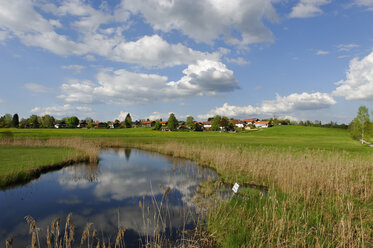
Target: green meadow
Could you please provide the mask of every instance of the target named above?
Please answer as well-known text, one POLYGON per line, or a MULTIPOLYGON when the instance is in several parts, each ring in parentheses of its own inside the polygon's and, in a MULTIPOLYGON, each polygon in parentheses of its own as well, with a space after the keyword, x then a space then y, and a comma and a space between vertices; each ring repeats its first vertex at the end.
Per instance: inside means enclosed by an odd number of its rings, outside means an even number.
POLYGON ((197 132, 168 132, 154 131, 149 128, 115 129, 0 129, 0 137, 2 132, 12 132, 15 138, 26 137, 46 138, 51 137, 63 137, 78 136, 88 138, 116 138, 125 140, 127 142, 157 142, 161 143, 173 140, 190 143, 234 146, 238 145, 243 146, 262 146, 278 148, 292 148, 298 150, 310 149, 331 150, 345 151, 355 153, 370 153, 371 151, 368 146, 361 146, 359 142, 351 139, 347 130, 340 129, 294 126, 280 126, 258 131, 254 131, 242 133, 197 132))
MULTIPOLYGON (((203 183, 198 191, 210 193, 204 195, 211 201, 206 222, 202 228, 207 231, 217 247, 373 247, 373 239, 373 148, 351 139, 348 130, 340 129, 294 126, 278 126, 258 131, 239 133, 197 132, 168 132, 154 131, 148 128, 117 129, 2 129, 0 132, 12 132, 13 137, 11 142, 20 144, 24 141, 41 140, 47 142, 54 139, 53 144, 59 139, 77 139, 71 143, 83 142, 98 147, 132 147, 190 159, 201 165, 214 168, 221 177, 216 181, 203 183), (237 182, 242 186, 238 194, 227 200, 219 200, 219 193, 214 191, 222 184, 232 184, 237 182), (247 185, 252 185, 268 190, 263 192, 247 185)), ((0 172, 4 174, 17 170, 26 171, 32 166, 42 165, 46 163, 65 160, 72 148, 79 149, 79 145, 64 149, 59 148, 7 146, 3 144, 0 148, 0 172), (31 158, 34 164, 21 163, 31 158), (23 154, 27 157, 22 158, 16 154, 23 154)))

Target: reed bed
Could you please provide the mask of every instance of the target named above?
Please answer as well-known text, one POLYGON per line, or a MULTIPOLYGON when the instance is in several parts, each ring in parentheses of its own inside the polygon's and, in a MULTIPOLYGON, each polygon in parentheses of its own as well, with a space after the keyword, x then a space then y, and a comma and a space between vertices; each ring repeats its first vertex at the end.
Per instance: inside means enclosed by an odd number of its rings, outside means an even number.
POLYGON ((307 246, 320 247, 373 247, 373 160, 365 157, 353 156, 345 152, 335 152, 316 150, 306 150, 302 152, 295 152, 291 148, 279 150, 266 148, 227 147, 223 145, 202 145, 179 142, 170 142, 161 145, 157 143, 139 144, 130 144, 134 147, 179 157, 191 159, 202 165, 209 166, 216 169, 226 183, 235 183, 267 186, 269 190, 267 198, 250 191, 244 198, 237 197, 221 203, 209 210, 208 225, 209 230, 221 246, 228 247, 248 246, 271 247, 307 246))
MULTIPOLYGON (((191 208, 187 207, 183 209, 182 213, 184 220, 183 226, 179 229, 176 237, 171 237, 167 232, 172 228, 172 212, 170 208, 168 197, 172 190, 170 187, 164 188, 160 186, 164 191, 162 198, 157 200, 152 190, 151 193, 151 202, 145 201, 145 196, 139 202, 139 209, 142 213, 144 235, 139 237, 138 242, 138 247, 164 247, 185 248, 214 247, 214 243, 209 237, 208 233, 202 231, 203 229, 199 228, 198 223, 202 223, 200 218, 196 219, 192 218, 191 208), (185 225, 194 220, 195 229, 191 230, 187 230, 185 225)), ((50 225, 40 227, 32 216, 25 216, 25 220, 29 227, 29 233, 31 238, 29 247, 34 248, 48 247, 49 248, 69 248, 76 247, 99 248, 122 248, 126 247, 126 232, 131 228, 120 225, 120 211, 118 208, 117 213, 118 223, 116 235, 104 235, 103 229, 99 232, 94 223, 87 222, 79 238, 77 237, 75 225, 73 223, 72 213, 68 214, 65 220, 58 217, 50 221, 50 225)), ((15 237, 10 237, 6 242, 6 248, 12 248, 15 237)))

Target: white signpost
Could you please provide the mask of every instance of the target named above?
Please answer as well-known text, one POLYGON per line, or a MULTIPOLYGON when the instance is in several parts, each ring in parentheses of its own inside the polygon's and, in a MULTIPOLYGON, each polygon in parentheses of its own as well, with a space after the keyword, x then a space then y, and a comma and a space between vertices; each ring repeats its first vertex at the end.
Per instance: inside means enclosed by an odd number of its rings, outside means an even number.
POLYGON ((237 193, 239 188, 239 184, 235 183, 232 189, 233 192, 236 193, 237 193))

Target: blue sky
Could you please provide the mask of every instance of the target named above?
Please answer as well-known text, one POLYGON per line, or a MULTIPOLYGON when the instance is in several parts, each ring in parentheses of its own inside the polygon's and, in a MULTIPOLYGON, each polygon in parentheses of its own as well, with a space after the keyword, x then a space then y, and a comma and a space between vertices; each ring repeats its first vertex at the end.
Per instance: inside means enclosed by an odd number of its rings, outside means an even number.
POLYGON ((174 112, 179 120, 191 115, 200 120, 218 114, 236 118, 260 117, 265 118, 276 116, 299 120, 321 120, 325 122, 333 121, 348 123, 353 119, 360 104, 373 109, 373 0, 230 0, 200 0, 196 1, 174 0, 118 0, 114 1, 72 0, 64 1, 0 0, 0 115, 17 113, 22 117, 50 114, 58 118, 75 115, 81 118, 91 117, 96 120, 123 119, 128 111, 136 119, 149 119, 167 118, 170 112, 174 112))

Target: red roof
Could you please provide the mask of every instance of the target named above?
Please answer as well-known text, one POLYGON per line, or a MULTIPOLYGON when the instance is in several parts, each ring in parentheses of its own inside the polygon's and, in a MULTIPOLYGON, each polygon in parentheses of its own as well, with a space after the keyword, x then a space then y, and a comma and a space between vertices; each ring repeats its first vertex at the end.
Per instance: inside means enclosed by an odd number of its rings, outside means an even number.
POLYGON ((269 124, 269 121, 257 121, 256 124, 269 124))
POLYGON ((160 121, 161 124, 164 125, 162 124, 167 124, 169 122, 167 121, 160 121))
POLYGON ((254 118, 250 119, 244 119, 245 122, 249 122, 258 121, 258 118, 254 118))
POLYGON ((206 125, 212 125, 212 122, 210 121, 204 121, 203 124, 206 125))
POLYGON ((150 124, 154 122, 155 121, 145 121, 141 122, 141 124, 150 124))

